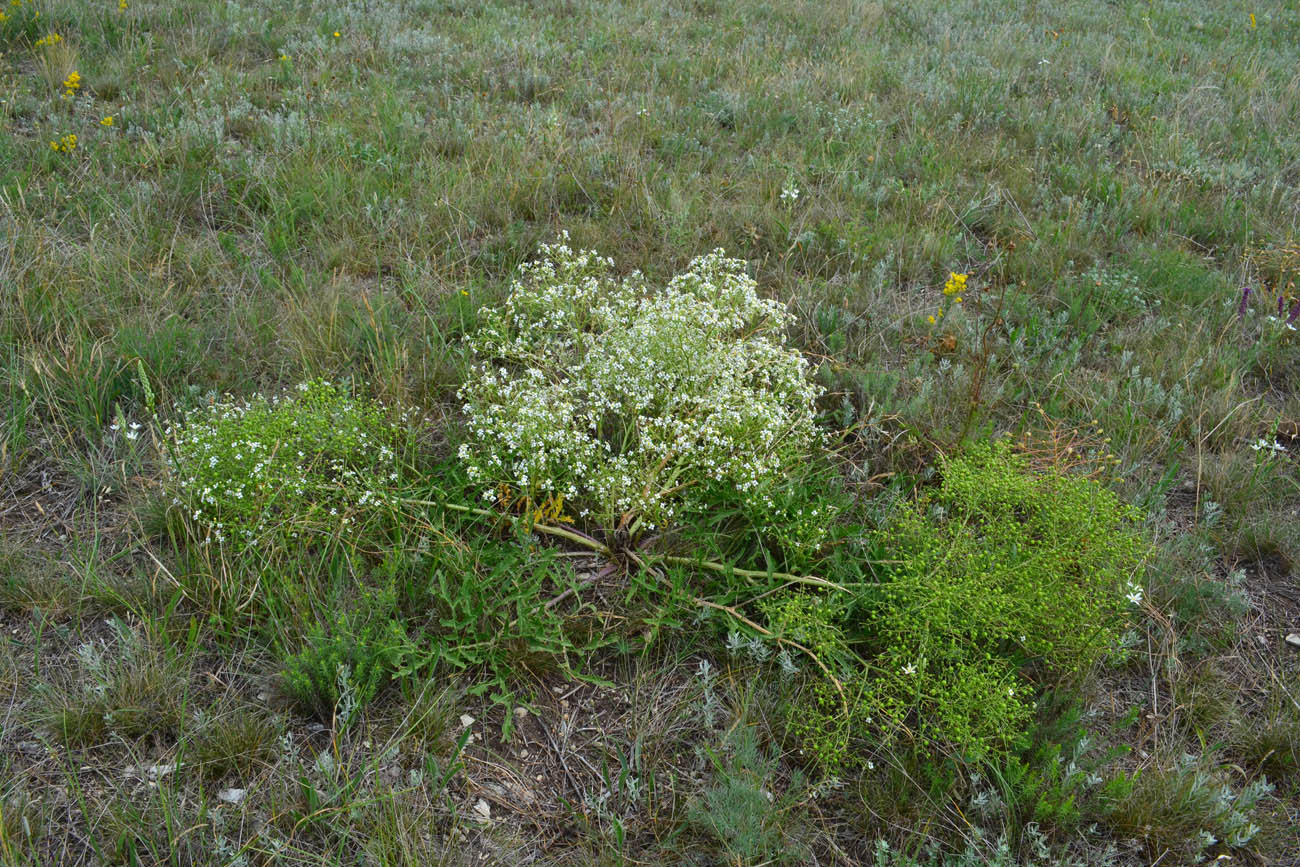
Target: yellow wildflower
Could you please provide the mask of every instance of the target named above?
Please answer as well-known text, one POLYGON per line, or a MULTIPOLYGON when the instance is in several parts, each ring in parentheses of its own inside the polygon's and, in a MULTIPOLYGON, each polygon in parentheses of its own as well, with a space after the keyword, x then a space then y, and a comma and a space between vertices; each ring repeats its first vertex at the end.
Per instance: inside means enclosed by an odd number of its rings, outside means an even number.
POLYGON ((333 32, 333 37, 337 39, 341 36, 340 32, 336 30, 336 31, 333 32))
POLYGON ((100 124, 106 127, 110 127, 114 125, 114 117, 110 115, 111 116, 106 116, 101 119, 100 124))
POLYGON ((936 324, 936 317, 933 315, 929 315, 927 318, 928 324, 932 325, 936 324))
POLYGON ((958 294, 964 290, 969 275, 963 273, 959 274, 951 271, 950 275, 944 287, 944 294, 949 296, 958 294))

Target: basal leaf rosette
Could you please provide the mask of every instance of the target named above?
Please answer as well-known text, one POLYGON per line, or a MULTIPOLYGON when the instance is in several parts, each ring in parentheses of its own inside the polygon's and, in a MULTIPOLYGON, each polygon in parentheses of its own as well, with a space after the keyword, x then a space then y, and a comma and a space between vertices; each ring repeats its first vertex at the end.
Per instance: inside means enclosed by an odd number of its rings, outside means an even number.
POLYGON ((617 278, 611 260, 568 248, 565 235, 558 244, 543 246, 539 260, 523 265, 502 307, 483 311, 484 326, 467 341, 476 361, 460 393, 469 434, 459 453, 484 499, 632 534, 667 525, 685 508, 696 504, 706 488, 730 487, 750 505, 768 506, 772 487, 821 443, 812 407, 819 390, 809 381, 807 361, 784 341, 790 315, 782 304, 761 298, 742 264, 718 250, 698 258, 664 287, 651 286, 639 273, 617 278))

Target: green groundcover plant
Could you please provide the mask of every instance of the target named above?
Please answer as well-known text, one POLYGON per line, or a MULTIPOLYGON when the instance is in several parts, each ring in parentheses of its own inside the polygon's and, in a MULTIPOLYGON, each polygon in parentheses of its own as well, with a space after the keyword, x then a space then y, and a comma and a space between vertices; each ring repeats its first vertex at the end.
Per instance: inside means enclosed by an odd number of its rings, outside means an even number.
POLYGON ((836 673, 837 683, 817 677, 791 706, 790 729, 805 753, 829 769, 851 760, 853 743, 886 743, 902 737, 928 752, 934 748, 970 759, 988 759, 1013 747, 1031 728, 1035 696, 1042 688, 1079 680, 1099 661, 1122 650, 1120 636, 1131 609, 1142 600, 1143 569, 1149 545, 1138 528, 1135 511, 1094 480, 1065 473, 1037 472, 1005 441, 977 444, 941 462, 941 483, 897 508, 874 535, 877 578, 852 595, 800 593, 769 598, 761 605, 772 633, 807 647, 836 673))
POLYGON ((1142 572, 1148 546, 1136 524, 1137 515, 1111 492, 1091 479, 1064 473, 1038 473, 1004 441, 978 444, 941 463, 942 483, 899 510, 878 537, 879 546, 889 554, 880 581, 849 619, 883 672, 874 691, 885 713, 905 711, 907 721, 923 738, 943 742, 975 756, 1018 737, 1026 727, 1037 685, 1077 678, 1120 647, 1120 635, 1130 609, 1142 599, 1142 572))
POLYGON ((409 410, 394 414, 373 401, 352 398, 342 386, 318 379, 281 395, 219 400, 193 410, 165 431, 168 459, 176 491, 174 505, 182 506, 202 545, 216 544, 235 552, 256 551, 264 555, 295 551, 311 537, 346 535, 355 541, 392 511, 390 502, 413 448, 409 410))
POLYGON ((812 407, 819 390, 808 380, 806 359, 784 342, 790 314, 782 304, 760 298, 742 263, 717 251, 698 258, 664 287, 653 287, 638 273, 616 278, 612 261, 561 242, 543 247, 541 258, 524 266, 502 308, 483 311, 484 326, 468 339, 476 364, 460 391, 469 434, 459 453, 484 500, 636 536, 670 523, 721 485, 737 493, 750 510, 779 510, 772 490, 820 442, 812 407))

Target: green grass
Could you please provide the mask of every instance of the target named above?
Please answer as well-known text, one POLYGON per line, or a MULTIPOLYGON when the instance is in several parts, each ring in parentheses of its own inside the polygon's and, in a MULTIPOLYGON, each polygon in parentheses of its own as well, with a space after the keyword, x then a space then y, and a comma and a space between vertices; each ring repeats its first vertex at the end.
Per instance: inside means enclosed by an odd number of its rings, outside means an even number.
POLYGON ((1292 3, 1046 1, 1024 9, 986 2, 421 0, 375 3, 26 0, 0 9, 0 399, 0 864, 339 864, 1184 863, 1198 853, 1280 865, 1298 860, 1300 658, 1282 639, 1300 626, 1294 567, 1300 562, 1300 335, 1285 327, 1300 275, 1298 14, 1292 3), (797 567, 859 588, 898 552, 877 540, 897 510, 941 481, 946 457, 1007 432, 1035 471, 1087 473, 1135 508, 1152 548, 1142 607, 1111 656, 1064 683, 1034 680, 1038 708, 1024 737, 981 759, 925 741, 911 716, 888 738, 864 722, 838 740, 852 757, 829 777, 791 725, 818 695, 840 706, 826 673, 852 685, 845 658, 808 659, 768 617, 789 558, 734 502, 718 496, 631 553, 593 530, 596 548, 461 510, 476 504, 452 456, 465 422, 456 392, 475 360, 463 341, 508 294, 515 269, 561 232, 659 286, 719 246, 795 315, 787 334, 825 390, 815 409, 832 447, 781 495, 837 505, 829 544, 797 567), (164 425, 222 398, 274 393, 320 377, 390 407, 415 408, 394 512, 364 528, 236 554, 203 549, 162 460, 164 425), (369 666, 363 701, 339 680, 338 661, 369 666), (941 292, 950 272, 970 274, 962 305, 941 292), (71 99, 60 85, 74 69, 82 85, 71 99), (753 572, 702 568, 709 557, 753 572))

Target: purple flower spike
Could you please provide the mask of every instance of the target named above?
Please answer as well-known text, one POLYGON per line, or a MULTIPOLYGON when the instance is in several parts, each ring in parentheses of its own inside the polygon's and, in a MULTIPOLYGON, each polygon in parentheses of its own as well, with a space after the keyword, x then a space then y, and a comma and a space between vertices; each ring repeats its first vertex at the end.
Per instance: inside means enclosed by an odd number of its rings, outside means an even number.
POLYGON ((1246 313, 1248 300, 1252 291, 1250 286, 1247 285, 1242 287, 1242 295, 1238 311, 1239 319, 1243 319, 1246 313))
POLYGON ((1296 300, 1291 307, 1289 315, 1286 321, 1286 325, 1292 325, 1300 315, 1300 300, 1296 300))

